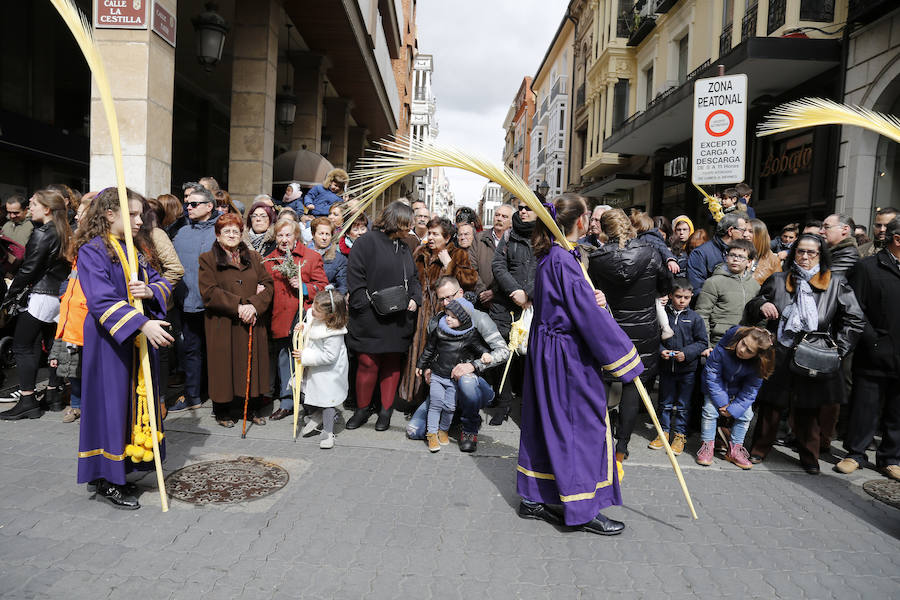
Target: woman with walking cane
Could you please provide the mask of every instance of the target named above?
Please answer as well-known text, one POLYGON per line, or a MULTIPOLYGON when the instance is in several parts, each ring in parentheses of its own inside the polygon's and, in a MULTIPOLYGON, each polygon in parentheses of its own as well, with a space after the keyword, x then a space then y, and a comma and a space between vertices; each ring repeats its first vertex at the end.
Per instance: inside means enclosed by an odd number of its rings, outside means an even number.
POLYGON ((209 374, 209 391, 217 424, 230 429, 242 416, 245 395, 249 397, 248 417, 255 425, 265 425, 266 420, 259 415, 259 400, 269 389, 268 331, 265 320, 260 318, 269 308, 273 295, 273 281, 259 254, 247 246, 241 239, 243 223, 238 215, 224 214, 218 220, 215 226, 216 240, 210 250, 199 257, 199 288, 204 302, 209 374), (254 336, 250 345, 250 333, 254 336))
MULTIPOLYGON (((562 524, 600 535, 616 535, 624 529, 623 523, 605 517, 600 511, 608 506, 622 504, 603 384, 603 372, 623 381, 631 381, 644 370, 635 346, 606 310, 600 307, 600 296, 585 279, 577 249, 570 252, 554 242, 546 225, 538 220, 531 241, 538 262, 533 297, 534 316, 529 336, 522 404, 520 448, 517 468, 518 492, 522 499, 518 512, 520 517, 562 524)), ((589 213, 583 198, 574 194, 565 194, 546 207, 568 240, 573 243, 587 233, 589 213)))

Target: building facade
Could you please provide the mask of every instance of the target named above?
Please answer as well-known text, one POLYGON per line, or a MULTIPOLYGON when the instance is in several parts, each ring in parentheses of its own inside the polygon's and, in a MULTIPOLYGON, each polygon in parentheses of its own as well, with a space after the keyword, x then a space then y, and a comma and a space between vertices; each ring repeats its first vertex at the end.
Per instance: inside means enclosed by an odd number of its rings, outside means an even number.
MULTIPOLYGON (((531 146, 531 136, 535 111, 535 97, 531 87, 533 77, 525 76, 522 81, 509 110, 504 125, 506 132, 503 161, 506 166, 525 181, 529 182, 531 146)), ((509 192, 504 192, 504 200, 509 201, 510 197, 509 192)))
POLYGON ((537 189, 544 181, 549 186, 548 197, 555 197, 568 188, 568 156, 571 125, 570 78, 574 39, 574 24, 567 15, 563 19, 533 79, 532 88, 535 98, 535 109, 534 124, 531 134, 529 175, 526 180, 532 189, 537 189))
MULTIPOLYGON (((362 0, 340 3, 317 0, 232 0, 205 7, 203 0, 159 0, 143 3, 143 29, 96 29, 95 35, 111 84, 117 112, 127 185, 147 196, 180 191, 182 182, 212 175, 234 198, 247 204, 258 193, 281 195, 288 180, 299 180, 310 186, 293 167, 304 162, 300 153, 311 153, 331 165, 351 169, 372 141, 405 132, 404 107, 410 85, 400 85, 415 45, 415 0, 362 0), (209 58, 209 28, 197 28, 191 21, 224 22, 220 56, 209 58), (172 17, 169 40, 152 28, 153 12, 158 8, 172 17), (278 157, 292 153, 288 158, 280 172, 278 157)), ((4 61, 0 73, 4 84, 0 112, 0 195, 30 191, 53 181, 84 191, 106 187, 115 181, 111 146, 101 103, 77 46, 49 2, 11 3, 1 26, 4 61)), ((110 8, 104 3, 79 0, 75 3, 91 18, 110 8)), ((405 192, 396 185, 386 199, 405 192)))
POLYGON ((489 182, 484 185, 479 202, 478 213, 484 227, 487 228, 492 226, 494 216, 494 212, 503 202, 503 190, 500 185, 494 182, 489 182))

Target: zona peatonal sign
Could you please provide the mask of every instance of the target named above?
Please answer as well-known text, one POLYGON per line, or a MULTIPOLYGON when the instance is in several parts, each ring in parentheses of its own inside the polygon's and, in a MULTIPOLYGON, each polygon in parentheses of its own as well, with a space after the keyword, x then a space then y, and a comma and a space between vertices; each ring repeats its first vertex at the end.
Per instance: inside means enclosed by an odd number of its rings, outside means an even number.
POLYGON ((692 182, 698 185, 738 183, 744 181, 745 165, 747 91, 747 74, 732 75, 696 80, 694 87, 693 132, 692 149, 692 182))

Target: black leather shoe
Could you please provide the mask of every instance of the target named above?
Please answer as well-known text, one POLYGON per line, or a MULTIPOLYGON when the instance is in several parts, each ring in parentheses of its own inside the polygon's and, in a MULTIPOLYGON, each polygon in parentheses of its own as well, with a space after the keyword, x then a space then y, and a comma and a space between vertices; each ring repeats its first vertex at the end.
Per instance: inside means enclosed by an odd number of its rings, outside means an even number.
MULTIPOLYGON (((127 495, 138 496, 139 494, 139 490, 138 486, 134 483, 130 482, 126 482, 123 487, 127 495)), ((87 491, 91 493, 96 492, 98 483, 102 479, 96 479, 86 484, 87 491)))
POLYGON ((389 409, 385 410, 380 410, 375 426, 375 431, 387 431, 390 427, 390 423, 393 411, 393 409, 389 409))
POLYGON ((498 426, 502 425, 504 421, 508 419, 509 415, 509 410, 507 409, 495 413, 490 420, 489 423, 490 426, 498 426))
POLYGON ((805 472, 812 475, 816 475, 820 474, 820 467, 818 463, 810 464, 800 463, 805 472))
POLYGON ((97 480, 96 493, 96 497, 105 500, 117 508, 129 510, 135 510, 141 508, 136 496, 130 492, 127 486, 122 486, 111 483, 104 479, 97 480))
POLYGON ((43 412, 34 394, 20 396, 19 400, 14 407, 6 411, 0 412, 0 420, 8 420, 35 419, 40 418, 43 412))
POLYGON ((474 453, 477 448, 477 434, 461 432, 458 445, 461 452, 470 453, 474 453))
POLYGON ((563 522, 559 514, 553 511, 543 504, 528 504, 521 502, 516 512, 520 518, 542 520, 554 525, 562 525, 563 522))
POLYGON ((350 430, 358 428, 367 422, 373 412, 369 407, 364 408, 357 408, 354 413, 346 423, 345 428, 346 429, 350 430))
POLYGON ((625 527, 624 523, 606 517, 599 512, 596 517, 587 523, 581 526, 582 530, 595 534, 608 536, 613 535, 618 535, 623 531, 625 527))

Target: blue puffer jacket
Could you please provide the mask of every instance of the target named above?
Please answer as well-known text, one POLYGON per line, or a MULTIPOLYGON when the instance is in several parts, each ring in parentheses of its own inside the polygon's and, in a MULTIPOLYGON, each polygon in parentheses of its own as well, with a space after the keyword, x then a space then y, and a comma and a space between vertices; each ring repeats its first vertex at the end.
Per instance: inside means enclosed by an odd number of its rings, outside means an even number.
POLYGON ((699 246, 690 253, 688 259, 687 276, 697 294, 702 288, 704 283, 713 273, 717 265, 724 263, 724 258, 727 251, 727 245, 717 236, 711 240, 699 246))
POLYGON ((343 199, 321 185, 316 185, 307 193, 303 199, 303 203, 307 208, 312 207, 310 210, 312 215, 316 217, 323 216, 328 216, 330 208, 333 204, 342 202, 343 199))
POLYGON ((742 416, 753 403, 762 384, 756 361, 739 359, 734 352, 726 349, 737 329, 733 327, 726 332, 708 358, 702 375, 703 394, 709 398, 717 408, 728 406, 728 412, 736 418, 742 416))
MULTIPOLYGON (((333 259, 329 260, 322 254, 325 272, 330 285, 331 283, 340 294, 347 294, 347 269, 348 261, 346 256, 339 251, 336 251, 333 259)), ((307 245, 310 249, 317 250, 314 243, 310 241, 307 245)))
POLYGON ((199 290, 199 259, 200 255, 210 250, 216 238, 215 233, 215 224, 220 215, 214 213, 208 221, 198 222, 186 220, 185 224, 177 231, 172 241, 180 261, 184 267, 184 276, 177 286, 175 292, 176 305, 182 308, 184 312, 195 313, 204 311, 203 300, 199 290))
POLYGON ((679 312, 675 312, 670 301, 666 306, 666 311, 670 328, 674 331, 674 336, 661 342, 660 350, 671 350, 684 352, 685 358, 684 362, 679 362, 672 358, 660 362, 660 372, 681 373, 696 371, 700 355, 708 346, 707 329, 701 317, 695 312, 689 308, 679 312))

